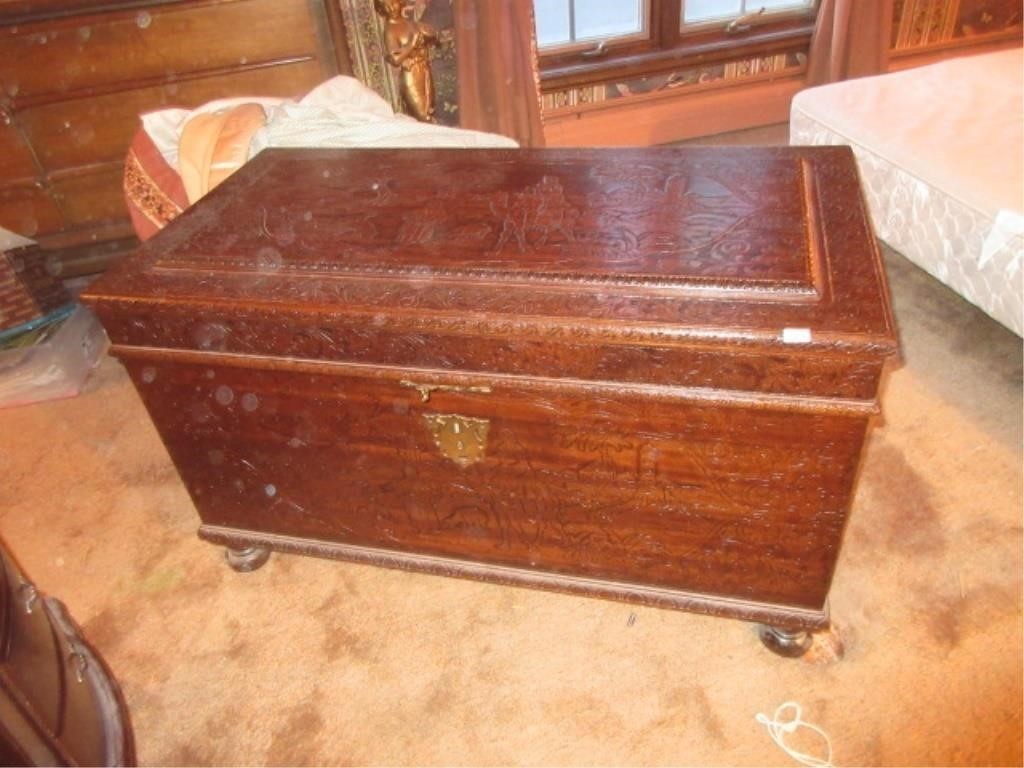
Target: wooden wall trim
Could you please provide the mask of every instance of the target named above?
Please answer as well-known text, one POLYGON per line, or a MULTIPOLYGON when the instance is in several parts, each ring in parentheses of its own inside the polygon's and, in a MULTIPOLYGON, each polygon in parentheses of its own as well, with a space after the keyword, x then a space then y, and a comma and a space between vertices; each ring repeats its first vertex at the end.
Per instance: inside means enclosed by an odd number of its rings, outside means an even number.
POLYGON ((978 55, 1021 47, 1022 41, 1019 34, 998 36, 981 42, 975 38, 966 38, 963 42, 945 43, 932 46, 891 52, 888 71, 898 71, 928 65, 954 57, 978 55))
POLYGON ((798 76, 711 89, 670 98, 631 100, 620 104, 604 102, 601 109, 545 117, 545 137, 548 146, 642 146, 665 143, 787 121, 792 97, 806 85, 802 74, 798 76))

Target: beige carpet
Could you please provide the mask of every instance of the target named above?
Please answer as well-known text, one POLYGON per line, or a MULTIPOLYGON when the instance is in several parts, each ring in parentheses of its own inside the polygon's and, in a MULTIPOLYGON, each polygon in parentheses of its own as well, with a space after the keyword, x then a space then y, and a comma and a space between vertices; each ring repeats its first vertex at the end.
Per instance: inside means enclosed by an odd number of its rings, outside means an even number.
POLYGON ((64 600, 119 677, 131 711, 142 764, 609 764, 710 765, 793 764, 753 718, 790 699, 801 703, 806 718, 830 733, 838 765, 1021 764, 1022 401, 1020 341, 897 257, 889 266, 907 363, 890 377, 885 399, 886 420, 871 441, 833 592, 832 613, 847 655, 835 662, 820 647, 810 660, 786 661, 764 651, 751 625, 655 609, 280 555, 255 574, 237 575, 225 567, 219 550, 196 539, 197 516, 120 365, 108 359, 78 399, 0 412, 0 526, 8 544, 40 587, 64 600))

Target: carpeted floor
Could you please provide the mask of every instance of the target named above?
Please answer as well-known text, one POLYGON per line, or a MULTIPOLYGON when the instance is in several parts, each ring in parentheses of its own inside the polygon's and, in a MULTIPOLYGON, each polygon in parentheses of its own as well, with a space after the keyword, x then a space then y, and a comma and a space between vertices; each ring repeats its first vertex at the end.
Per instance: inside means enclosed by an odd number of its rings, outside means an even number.
POLYGON ((0 413, 0 524, 5 540, 40 587, 64 600, 114 670, 128 699, 141 764, 354 764, 717 765, 792 764, 754 718, 792 699, 831 736, 837 765, 1021 765, 1022 635, 1022 378, 1020 341, 899 258, 888 258, 906 364, 889 378, 883 423, 871 440, 832 596, 832 613, 846 658, 834 661, 821 643, 808 660, 786 661, 766 653, 749 624, 635 606, 275 554, 263 570, 243 576, 227 570, 219 550, 196 539, 197 516, 131 386, 117 362, 105 360, 84 396, 0 413))

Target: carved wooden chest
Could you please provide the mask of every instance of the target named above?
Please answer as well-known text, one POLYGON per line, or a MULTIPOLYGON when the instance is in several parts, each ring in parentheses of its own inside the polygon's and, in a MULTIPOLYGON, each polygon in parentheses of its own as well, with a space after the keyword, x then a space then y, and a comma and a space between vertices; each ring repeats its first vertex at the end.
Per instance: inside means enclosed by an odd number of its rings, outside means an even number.
POLYGON ((848 149, 831 148, 583 150, 276 150, 263 153, 94 286, 89 295, 193 499, 202 521, 200 537, 235 549, 235 566, 253 566, 266 548, 610 597, 761 621, 788 631, 827 624, 826 600, 851 502, 861 449, 877 404, 880 377, 897 344, 884 275, 848 149))

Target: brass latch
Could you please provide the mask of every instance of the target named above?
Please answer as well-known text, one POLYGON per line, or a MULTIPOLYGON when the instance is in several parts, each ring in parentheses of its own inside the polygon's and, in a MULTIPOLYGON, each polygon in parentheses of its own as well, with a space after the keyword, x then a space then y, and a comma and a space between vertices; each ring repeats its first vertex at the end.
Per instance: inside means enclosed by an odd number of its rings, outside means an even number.
POLYGON ((420 383, 408 380, 402 380, 398 383, 402 386, 415 389, 419 392, 422 402, 428 402, 432 393, 436 391, 446 392, 469 393, 475 393, 486 394, 492 391, 490 387, 486 386, 468 386, 437 384, 428 384, 420 383))
POLYGON ((475 418, 456 414, 423 414, 423 418, 434 439, 435 443, 445 457, 462 467, 466 467, 482 460, 485 453, 490 423, 488 419, 475 418))

